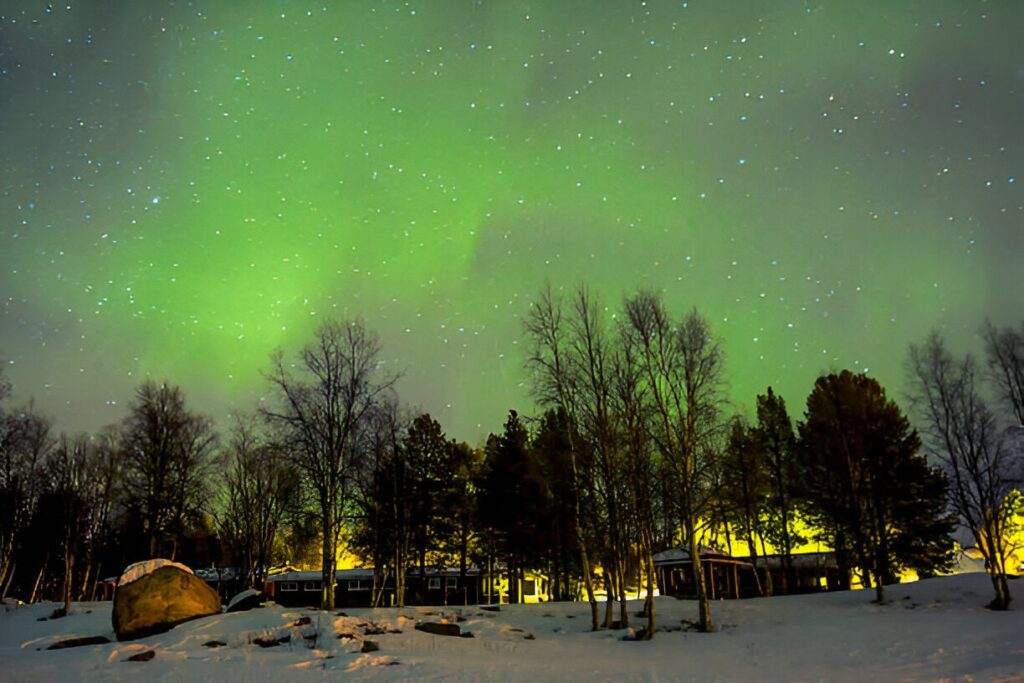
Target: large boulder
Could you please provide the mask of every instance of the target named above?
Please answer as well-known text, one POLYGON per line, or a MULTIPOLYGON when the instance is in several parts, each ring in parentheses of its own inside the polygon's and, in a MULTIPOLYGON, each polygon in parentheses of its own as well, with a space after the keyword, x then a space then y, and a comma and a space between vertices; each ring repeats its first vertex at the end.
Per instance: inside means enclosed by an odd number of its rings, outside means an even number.
POLYGON ((112 617, 113 627, 119 641, 130 640, 165 631, 185 621, 221 612, 221 603, 218 594, 204 581, 194 575, 188 567, 168 561, 157 560, 130 566, 122 576, 114 594, 112 617))

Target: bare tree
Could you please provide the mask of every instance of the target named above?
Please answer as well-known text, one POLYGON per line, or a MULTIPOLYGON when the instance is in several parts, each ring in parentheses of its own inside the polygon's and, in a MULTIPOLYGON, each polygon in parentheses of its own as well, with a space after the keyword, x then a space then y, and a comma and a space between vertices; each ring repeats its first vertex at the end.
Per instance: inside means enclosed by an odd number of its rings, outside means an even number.
POLYGON ((35 411, 34 404, 30 402, 25 408, 1 416, 0 433, 0 596, 5 595, 13 581, 16 568, 14 561, 18 544, 33 514, 37 500, 43 488, 43 478, 44 466, 49 452, 53 445, 50 420, 35 411))
POLYGON ((374 570, 374 582, 371 604, 379 607, 382 603, 389 574, 394 573, 395 606, 405 606, 406 570, 412 562, 414 490, 416 483, 412 475, 400 441, 409 421, 402 416, 396 400, 389 397, 378 403, 368 416, 368 428, 362 432, 366 457, 360 459, 355 474, 354 500, 358 516, 354 532, 353 541, 361 553, 373 560, 374 570))
POLYGON ((286 365, 283 352, 274 354, 272 368, 267 377, 276 392, 276 406, 262 409, 264 417, 280 428, 286 444, 295 458, 318 502, 322 528, 322 605, 326 610, 334 607, 334 583, 337 550, 345 507, 349 500, 349 487, 358 455, 359 436, 373 407, 394 384, 395 378, 381 375, 380 346, 377 336, 367 330, 361 320, 344 322, 327 321, 316 330, 313 341, 301 350, 295 365, 286 365))
POLYGON ((647 626, 637 636, 644 640, 650 640, 656 631, 654 552, 655 516, 653 505, 658 467, 657 453, 650 440, 650 424, 654 416, 642 366, 637 355, 640 350, 629 343, 632 338, 620 325, 620 343, 614 358, 615 411, 619 417, 624 451, 623 472, 628 497, 630 521, 637 532, 639 558, 647 595, 644 610, 648 620, 647 626))
POLYGON ((540 405, 558 408, 568 417, 572 427, 568 430, 571 474, 574 483, 574 505, 573 524, 579 544, 581 564, 586 595, 591 608, 592 630, 599 630, 601 625, 594 589, 591 556, 588 544, 591 535, 585 532, 581 510, 580 491, 585 482, 578 467, 582 445, 575 435, 580 416, 577 380, 571 356, 569 325, 564 321, 561 301, 556 299, 549 284, 532 304, 524 328, 530 345, 527 366, 531 372, 532 390, 540 405))
POLYGON ((63 559, 63 575, 62 584, 63 614, 69 614, 74 593, 74 569, 76 557, 81 546, 86 542, 85 523, 88 511, 85 493, 91 483, 89 479, 91 462, 90 443, 86 434, 71 437, 62 433, 55 448, 51 452, 46 466, 54 501, 60 500, 63 532, 60 543, 63 559))
POLYGON ((1015 419, 1017 427, 1024 427, 1024 321, 1018 331, 1010 327, 1000 330, 988 321, 982 330, 985 343, 989 378, 998 390, 1000 398, 1015 419))
POLYGON ((970 355, 958 361, 951 356, 940 336, 934 331, 922 346, 910 345, 908 367, 913 405, 921 419, 932 446, 945 464, 950 483, 951 502, 963 525, 970 530, 992 580, 996 596, 990 605, 994 609, 1003 610, 1008 608, 1011 596, 1007 582, 1006 552, 1007 532, 1012 523, 1012 506, 1008 504, 1008 497, 1021 481, 1021 459, 1001 433, 995 416, 980 392, 976 363, 970 355))
POLYGON ((637 349, 637 358, 644 373, 656 416, 652 436, 663 457, 671 466, 680 499, 680 524, 691 552, 699 611, 699 630, 713 631, 708 597, 699 551, 698 523, 706 499, 700 487, 706 462, 714 453, 713 436, 720 428, 721 391, 723 356, 720 346, 713 336, 706 320, 694 309, 677 323, 671 320, 660 295, 642 291, 625 301, 625 311, 632 345, 637 349))
POLYGON ((165 543, 169 541, 171 559, 175 556, 180 538, 188 521, 195 518, 206 504, 213 452, 217 441, 210 418, 190 412, 186 407, 184 394, 178 386, 147 381, 137 389, 135 400, 123 425, 123 442, 127 491, 142 511, 150 558, 166 551, 165 543))
POLYGON ((77 599, 92 599, 100 576, 101 568, 96 562, 97 552, 109 540, 111 515, 122 491, 123 479, 121 432, 116 426, 107 426, 92 438, 88 454, 85 478, 87 485, 83 492, 87 512, 86 537, 87 541, 83 560, 84 566, 77 599))
POLYGON ((289 511, 299 502, 299 475, 269 437, 261 433, 251 417, 240 415, 235 418, 227 456, 228 460, 224 486, 225 508, 220 521, 221 530, 238 559, 243 560, 250 586, 261 587, 272 562, 275 543, 289 511))
POLYGON ((604 566, 608 596, 605 623, 606 628, 612 625, 612 605, 615 598, 619 599, 620 627, 628 627, 628 611, 626 599, 626 503, 628 499, 624 483, 624 459, 628 452, 620 445, 621 430, 616 412, 615 361, 615 340, 610 333, 601 305, 584 284, 577 288, 569 310, 566 360, 575 397, 576 419, 579 430, 594 454, 595 482, 604 522, 605 554, 604 566))

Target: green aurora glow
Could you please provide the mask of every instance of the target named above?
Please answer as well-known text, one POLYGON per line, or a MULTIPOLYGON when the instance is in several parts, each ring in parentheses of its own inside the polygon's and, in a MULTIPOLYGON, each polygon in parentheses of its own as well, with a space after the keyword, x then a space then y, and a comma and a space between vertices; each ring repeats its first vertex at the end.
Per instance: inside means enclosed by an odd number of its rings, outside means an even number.
POLYGON ((1004 324, 1022 318, 1022 149, 1024 5, 1016 2, 509 2, 461 0, 405 3, 132 2, 110 12, 91 2, 55 7, 25 2, 0 17, 0 217, 0 351, 19 400, 31 396, 66 429, 92 429, 121 418, 133 387, 146 375, 181 383, 196 406, 217 416, 252 405, 266 387, 260 373, 274 347, 296 350, 323 316, 362 316, 382 337, 389 365, 404 370, 401 398, 434 414, 452 435, 472 441, 499 427, 508 407, 530 410, 519 346, 521 316, 545 279, 565 288, 586 279, 611 307, 636 286, 663 289, 675 310, 699 306, 725 341, 730 395, 742 405, 773 384, 797 412, 819 371, 836 368, 867 369, 898 396, 905 346, 938 325, 964 350, 986 316, 1004 324))

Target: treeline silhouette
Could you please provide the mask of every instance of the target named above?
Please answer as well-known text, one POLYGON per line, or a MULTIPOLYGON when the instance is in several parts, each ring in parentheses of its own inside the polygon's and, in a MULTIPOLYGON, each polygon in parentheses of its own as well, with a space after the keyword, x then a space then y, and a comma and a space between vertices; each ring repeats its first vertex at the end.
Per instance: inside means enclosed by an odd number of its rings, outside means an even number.
MULTIPOLYGON (((984 326, 985 362, 951 356, 937 333, 909 349, 907 364, 913 411, 926 442, 874 378, 845 371, 820 376, 809 393, 802 419, 795 424, 784 401, 770 387, 756 398, 756 415, 737 415, 723 397, 724 354, 707 320, 696 309, 676 316, 657 293, 640 291, 626 297, 614 315, 583 285, 566 296, 545 288, 530 305, 525 324, 526 366, 539 414, 530 420, 511 410, 502 429, 477 447, 449 438, 435 418, 403 408, 380 359, 380 340, 359 320, 325 322, 296 353, 275 352, 265 377, 272 392, 256 411, 234 416, 226 434, 219 436, 211 419, 191 411, 179 386, 148 381, 139 386, 122 422, 92 435, 60 435, 33 404, 0 410, 0 589, 6 597, 71 601, 96 597, 98 581, 141 559, 164 556, 195 566, 240 566, 248 583, 260 588, 270 567, 288 562, 323 567, 322 607, 334 607, 333 574, 341 549, 375 567, 375 605, 391 575, 398 604, 404 604, 406 571, 430 566, 503 567, 513 600, 527 570, 547 575, 553 600, 587 599, 593 629, 630 624, 626 591, 647 588, 641 639, 656 631, 654 553, 681 545, 698 558, 702 546, 744 541, 766 593, 786 593, 794 584, 792 552, 809 535, 833 549, 845 585, 856 578, 884 601, 884 587, 907 569, 925 576, 949 569, 955 527, 970 531, 993 579, 995 609, 1008 607, 1009 541, 1018 529, 1024 412, 1024 329, 984 326), (781 585, 774 585, 764 557, 769 545, 782 557, 781 585), (599 590, 607 594, 605 613, 599 613, 599 590)), ((695 562, 699 629, 714 628, 703 574, 695 562)), ((0 381, 0 398, 9 398, 10 385, 0 381)))

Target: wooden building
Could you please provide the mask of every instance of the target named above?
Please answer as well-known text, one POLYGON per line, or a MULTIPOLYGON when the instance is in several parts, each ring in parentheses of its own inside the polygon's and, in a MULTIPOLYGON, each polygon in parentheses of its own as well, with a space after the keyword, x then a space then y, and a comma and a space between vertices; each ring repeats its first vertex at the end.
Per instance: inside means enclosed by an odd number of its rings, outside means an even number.
MULTIPOLYGON (((788 594, 841 590, 847 587, 842 580, 834 552, 812 552, 792 554, 792 574, 789 581, 784 582, 785 576, 783 557, 777 554, 758 557, 759 573, 766 567, 771 574, 774 591, 781 594, 784 585, 788 594)), ((751 558, 741 558, 747 562, 751 558)))
MULTIPOLYGON (((421 577, 419 568, 410 569, 406 575, 405 605, 459 605, 478 604, 484 600, 481 571, 474 567, 468 568, 465 576, 461 576, 458 568, 444 568, 428 567, 421 577)), ((267 595, 279 604, 291 606, 320 606, 322 591, 322 573, 318 571, 286 571, 268 577, 265 588, 267 595)), ((373 568, 336 570, 334 587, 336 607, 371 607, 376 582, 383 579, 375 577, 373 568)), ((384 580, 380 606, 391 606, 396 603, 394 574, 389 574, 384 580)))
MULTIPOLYGON (((751 564, 746 560, 735 558, 722 551, 711 548, 700 548, 700 561, 704 574, 708 599, 715 599, 755 597, 761 595, 761 590, 751 564)), ((673 548, 654 554, 654 562, 660 593, 682 598, 696 597, 696 586, 691 555, 688 550, 673 548)))
POLYGON ((467 567, 465 576, 461 575, 459 568, 447 568, 427 567, 422 577, 418 567, 409 570, 406 576, 406 604, 435 605, 460 605, 479 604, 484 601, 484 590, 483 579, 480 569, 475 567, 467 567))

